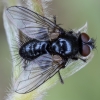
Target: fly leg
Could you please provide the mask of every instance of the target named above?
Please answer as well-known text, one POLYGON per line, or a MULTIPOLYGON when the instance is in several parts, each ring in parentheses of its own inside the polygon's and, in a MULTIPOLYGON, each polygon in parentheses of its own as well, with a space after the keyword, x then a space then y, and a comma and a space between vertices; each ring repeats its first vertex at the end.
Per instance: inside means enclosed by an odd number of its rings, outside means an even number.
MULTIPOLYGON (((60 69, 65 68, 66 60, 62 59, 59 55, 53 55, 53 60, 56 65, 58 65, 58 68, 60 69)), ((60 70, 59 69, 58 73, 59 78, 61 83, 64 84, 64 82, 61 76, 60 71, 60 70)))
POLYGON ((60 71, 58 71, 59 78, 61 83, 64 84, 64 82, 61 76, 60 71))
MULTIPOLYGON (((62 62, 62 64, 58 66, 60 67, 61 65, 61 68, 65 68, 66 66, 65 67, 66 63, 66 60, 63 59, 62 62)), ((61 76, 60 71, 59 69, 58 74, 59 78, 61 83, 64 84, 63 78, 61 76)))
POLYGON ((56 16, 54 14, 53 19, 55 24, 59 26, 59 25, 63 25, 61 24, 56 24, 56 16))
POLYGON ((54 22, 56 25, 56 16, 55 15, 53 16, 54 22))
POLYGON ((56 16, 53 16, 53 18, 55 25, 52 31, 52 33, 51 31, 49 35, 50 39, 50 40, 54 40, 54 39, 58 38, 59 35, 66 35, 66 32, 60 27, 58 26, 62 24, 56 24, 56 16))
POLYGON ((88 61, 86 60, 88 59, 84 59, 79 57, 72 57, 73 60, 78 60, 79 59, 83 61, 84 62, 88 61))
POLYGON ((53 16, 53 18, 55 25, 52 31, 52 33, 51 31, 49 35, 50 39, 50 40, 54 40, 54 39, 58 38, 59 34, 59 30, 57 29, 56 20, 56 16, 53 16))

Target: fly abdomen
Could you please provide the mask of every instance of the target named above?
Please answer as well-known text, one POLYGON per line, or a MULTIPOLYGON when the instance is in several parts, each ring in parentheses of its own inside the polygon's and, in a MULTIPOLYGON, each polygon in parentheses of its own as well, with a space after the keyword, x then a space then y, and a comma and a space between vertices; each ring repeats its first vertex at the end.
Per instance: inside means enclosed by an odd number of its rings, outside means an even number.
POLYGON ((33 60, 41 55, 49 53, 48 52, 48 47, 51 47, 49 45, 49 41, 40 41, 36 40, 32 40, 28 42, 27 42, 20 48, 19 53, 22 58, 29 61, 33 60))

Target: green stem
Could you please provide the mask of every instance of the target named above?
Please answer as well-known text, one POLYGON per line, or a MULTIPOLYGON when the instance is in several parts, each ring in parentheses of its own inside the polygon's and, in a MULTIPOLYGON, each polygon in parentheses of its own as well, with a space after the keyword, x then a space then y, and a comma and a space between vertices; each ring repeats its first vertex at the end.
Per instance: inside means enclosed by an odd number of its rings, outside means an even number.
MULTIPOLYGON (((14 85, 21 72, 22 68, 19 68, 18 64, 16 67, 16 63, 18 63, 17 59, 14 59, 15 58, 14 55, 17 53, 15 52, 11 52, 12 58, 13 59, 15 60, 13 62, 13 68, 11 69, 13 69, 12 73, 13 71, 12 84, 13 84, 9 92, 10 92, 8 95, 7 100, 37 100, 35 99, 41 100, 43 96, 45 91, 46 91, 47 87, 49 87, 50 83, 48 82, 47 82, 35 90, 29 93, 25 94, 19 94, 13 91, 14 89, 13 85, 14 85)), ((3 17, 4 21, 4 25, 8 41, 9 46, 11 51, 13 51, 13 50, 12 46, 16 45, 14 41, 13 40, 15 39, 16 35, 20 36, 20 34, 18 30, 14 27, 12 23, 10 23, 10 22, 6 15, 5 10, 4 11, 3 17)), ((24 1, 25 3, 27 8, 31 8, 29 9, 33 10, 38 13, 42 15, 44 15, 44 12, 42 4, 43 2, 40 0, 26 0, 28 1, 24 0, 22 3, 22 1, 19 0, 19 2, 16 0, 8 0, 7 2, 8 6, 12 6, 17 5, 18 2, 20 5, 24 5, 23 4, 24 1), (31 3, 29 6, 28 2, 32 2, 31 3)), ((19 40, 22 38, 20 37, 19 37, 20 39, 19 40)))

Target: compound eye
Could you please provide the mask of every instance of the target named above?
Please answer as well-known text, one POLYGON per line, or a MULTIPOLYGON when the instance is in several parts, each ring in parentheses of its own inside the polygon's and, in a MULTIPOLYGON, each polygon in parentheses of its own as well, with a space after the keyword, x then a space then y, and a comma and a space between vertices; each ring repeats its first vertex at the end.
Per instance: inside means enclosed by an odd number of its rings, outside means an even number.
POLYGON ((82 42, 88 43, 87 42, 89 41, 90 37, 85 33, 81 33, 81 38, 82 42))
POLYGON ((83 45, 82 48, 81 55, 85 57, 89 55, 91 51, 90 52, 90 47, 87 45, 83 45))

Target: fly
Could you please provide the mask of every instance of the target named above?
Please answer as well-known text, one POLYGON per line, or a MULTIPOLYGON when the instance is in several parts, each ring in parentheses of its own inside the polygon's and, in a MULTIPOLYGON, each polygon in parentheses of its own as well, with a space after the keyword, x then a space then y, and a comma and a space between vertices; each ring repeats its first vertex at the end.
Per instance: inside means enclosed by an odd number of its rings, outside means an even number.
POLYGON ((66 67, 65 65, 71 60, 75 60, 76 61, 79 59, 85 62, 88 60, 83 57, 87 57, 95 47, 95 43, 94 39, 90 38, 86 33, 82 33, 80 32, 76 33, 73 31, 66 31, 57 24, 56 23, 56 17, 54 17, 54 22, 45 17, 38 14, 24 7, 18 6, 11 6, 13 7, 9 7, 6 11, 6 13, 8 17, 12 22, 22 33, 24 38, 24 42, 21 43, 20 46, 18 54, 22 59, 25 64, 23 67, 24 69, 20 76, 16 82, 15 87, 15 91, 19 93, 27 93, 32 91, 38 87, 46 81, 52 77, 53 77, 57 72, 60 78, 62 84, 63 82, 63 80, 60 74, 60 70, 66 67), (24 79, 20 78, 23 77, 24 77, 24 79))

